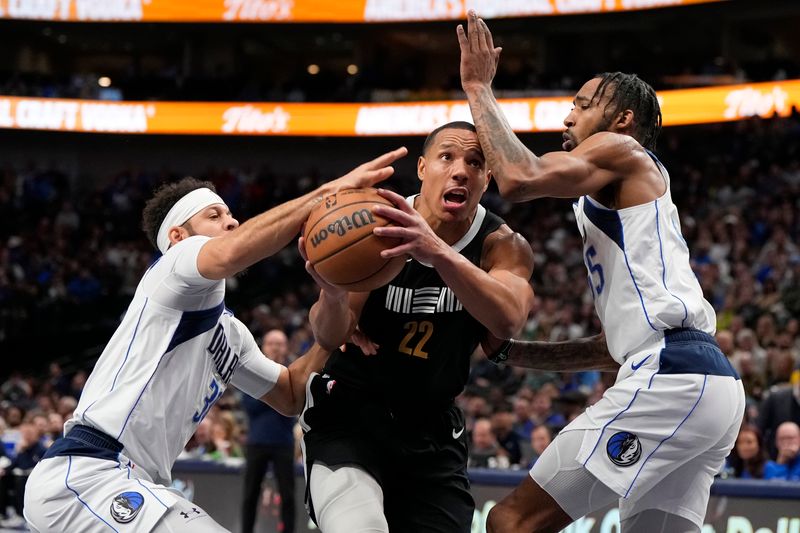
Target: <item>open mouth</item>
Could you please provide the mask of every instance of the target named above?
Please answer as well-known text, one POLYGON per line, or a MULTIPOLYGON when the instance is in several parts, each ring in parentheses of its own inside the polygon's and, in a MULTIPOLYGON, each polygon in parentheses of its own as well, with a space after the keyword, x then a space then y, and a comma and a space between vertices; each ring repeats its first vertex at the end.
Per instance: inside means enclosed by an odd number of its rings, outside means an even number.
POLYGON ((445 208, 457 208, 461 206, 466 203, 467 199, 467 191, 462 188, 456 188, 446 192, 443 197, 445 208))

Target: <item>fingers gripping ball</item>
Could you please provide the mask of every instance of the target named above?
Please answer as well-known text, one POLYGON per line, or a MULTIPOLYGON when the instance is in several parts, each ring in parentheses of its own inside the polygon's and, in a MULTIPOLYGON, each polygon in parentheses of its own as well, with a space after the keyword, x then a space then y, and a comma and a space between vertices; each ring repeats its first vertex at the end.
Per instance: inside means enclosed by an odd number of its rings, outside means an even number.
POLYGON ((400 245, 401 240, 394 238, 379 237, 373 234, 373 228, 390 224, 389 220, 372 213, 371 207, 378 203, 392 206, 389 201, 378 195, 374 188, 344 190, 328 197, 312 210, 306 222, 304 236, 307 257, 321 277, 330 283, 354 292, 370 291, 386 284, 399 274, 405 263, 405 256, 385 259, 380 256, 380 251, 400 245))

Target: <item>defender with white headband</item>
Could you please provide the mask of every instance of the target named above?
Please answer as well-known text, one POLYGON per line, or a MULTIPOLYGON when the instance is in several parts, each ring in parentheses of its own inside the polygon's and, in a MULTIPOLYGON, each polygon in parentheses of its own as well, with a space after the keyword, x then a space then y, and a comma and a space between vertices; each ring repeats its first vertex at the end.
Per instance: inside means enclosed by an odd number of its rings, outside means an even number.
POLYGON ((162 187, 146 205, 143 218, 145 232, 163 254, 144 274, 126 314, 91 372, 73 417, 65 423, 64 437, 55 442, 30 476, 25 493, 25 515, 32 529, 39 532, 94 531, 220 532, 226 529, 170 487, 172 465, 197 427, 229 384, 289 415, 298 413, 304 402, 303 385, 311 371, 319 369, 329 354, 317 345, 287 368, 266 358, 247 329, 224 304, 225 278, 282 249, 299 231, 311 208, 324 197, 341 189, 368 187, 392 175, 390 164, 407 153, 403 147, 363 165, 343 177, 251 219, 240 226, 211 184, 189 178, 162 187))

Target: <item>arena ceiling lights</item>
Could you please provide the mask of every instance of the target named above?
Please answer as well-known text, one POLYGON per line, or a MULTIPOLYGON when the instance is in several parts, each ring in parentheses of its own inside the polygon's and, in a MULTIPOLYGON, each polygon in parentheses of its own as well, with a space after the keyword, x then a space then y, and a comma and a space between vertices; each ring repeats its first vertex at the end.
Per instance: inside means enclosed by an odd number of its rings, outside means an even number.
MULTIPOLYGON (((449 101, 379 104, 161 102, 108 102, 89 100, 11 97, 0 96, 0 128, 101 133, 219 135, 346 136, 425 135, 439 125, 455 120, 472 120, 466 101, 449 101)), ((800 79, 787 81, 676 90, 658 92, 665 126, 686 125, 732 121, 755 117, 789 116, 794 109, 800 109, 800 79)), ((563 121, 572 106, 572 95, 563 97, 500 99, 500 105, 516 132, 563 131, 563 121)))
POLYGON ((483 18, 523 17, 629 11, 716 2, 725 0, 353 0, 341 1, 319 0, 49 0, 0 0, 0 19, 24 19, 81 22, 306 22, 336 23, 447 20, 465 19, 468 9, 475 9, 483 18))

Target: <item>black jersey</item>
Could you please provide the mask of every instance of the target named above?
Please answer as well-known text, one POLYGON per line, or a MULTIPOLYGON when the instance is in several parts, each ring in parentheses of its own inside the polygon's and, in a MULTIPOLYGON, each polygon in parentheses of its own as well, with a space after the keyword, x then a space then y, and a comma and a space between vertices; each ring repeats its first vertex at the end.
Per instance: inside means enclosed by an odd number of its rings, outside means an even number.
MULTIPOLYGON (((390 406, 396 412, 445 407, 462 391, 468 378, 470 357, 486 333, 486 328, 468 313, 435 269, 410 258, 403 269, 389 284, 370 293, 360 316, 359 327, 379 347, 377 355, 366 356, 354 345, 348 344, 344 353, 338 350, 331 355, 325 371, 338 381, 390 406)), ((475 219, 464 237, 452 247, 474 264, 480 266, 484 240, 505 222, 479 205, 475 219)))

